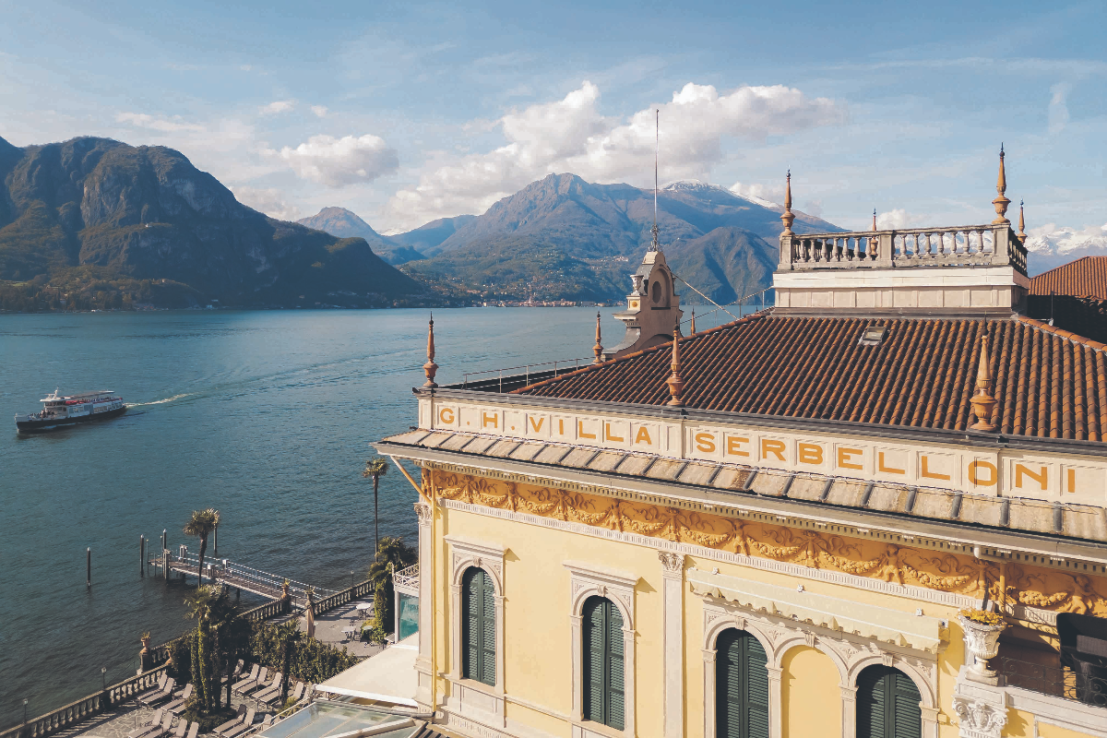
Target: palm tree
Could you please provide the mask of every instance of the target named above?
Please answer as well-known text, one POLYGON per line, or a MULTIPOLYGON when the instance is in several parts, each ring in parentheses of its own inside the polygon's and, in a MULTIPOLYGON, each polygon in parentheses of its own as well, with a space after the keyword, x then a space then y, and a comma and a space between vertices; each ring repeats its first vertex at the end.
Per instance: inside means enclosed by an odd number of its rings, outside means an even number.
POLYGON ((377 457, 367 461, 363 474, 363 478, 371 477, 373 481, 374 501, 374 551, 378 549, 380 544, 379 535, 378 496, 379 478, 387 474, 388 464, 387 460, 381 457, 377 457))
POLYGON ((219 512, 212 507, 204 510, 194 511, 190 519, 182 531, 187 535, 199 537, 200 543, 198 573, 198 584, 202 584, 203 563, 206 552, 208 537, 220 522, 219 512))
POLYGON ((281 710, 287 701, 292 669, 292 659, 295 648, 301 637, 298 619, 290 619, 277 627, 277 639, 282 645, 282 677, 280 702, 281 710))
POLYGON ((197 620, 197 625, 193 653, 193 671, 192 680, 196 687, 199 699, 205 712, 211 709, 213 701, 211 672, 210 631, 210 620, 214 610, 220 606, 220 602, 226 595, 222 587, 202 585, 186 596, 185 603, 188 609, 186 617, 197 620))

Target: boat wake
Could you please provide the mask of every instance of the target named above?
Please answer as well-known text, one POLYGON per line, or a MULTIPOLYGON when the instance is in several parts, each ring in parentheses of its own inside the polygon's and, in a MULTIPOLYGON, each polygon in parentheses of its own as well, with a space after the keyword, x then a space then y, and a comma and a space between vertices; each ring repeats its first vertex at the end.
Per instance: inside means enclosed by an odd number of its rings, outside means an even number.
POLYGON ((143 403, 131 403, 126 406, 129 408, 146 406, 164 404, 172 402, 186 397, 191 396, 196 393, 186 393, 184 394, 180 394, 167 398, 161 400, 143 403))

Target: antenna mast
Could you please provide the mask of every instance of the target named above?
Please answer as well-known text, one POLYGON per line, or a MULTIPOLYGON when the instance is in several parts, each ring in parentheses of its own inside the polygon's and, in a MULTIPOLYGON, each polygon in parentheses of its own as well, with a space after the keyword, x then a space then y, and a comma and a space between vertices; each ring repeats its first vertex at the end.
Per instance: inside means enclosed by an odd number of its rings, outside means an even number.
POLYGON ((655 180, 654 203, 654 222, 652 230, 653 240, 649 251, 658 251, 659 249, 657 218, 658 200, 658 164, 659 142, 659 109, 655 111, 655 180))

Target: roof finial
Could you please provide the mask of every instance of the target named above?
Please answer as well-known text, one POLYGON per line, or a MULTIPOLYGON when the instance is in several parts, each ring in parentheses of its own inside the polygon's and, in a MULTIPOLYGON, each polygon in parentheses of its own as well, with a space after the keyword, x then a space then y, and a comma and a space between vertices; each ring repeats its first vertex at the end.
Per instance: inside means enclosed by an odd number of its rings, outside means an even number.
POLYGON ((1005 197, 1005 191, 1007 187, 1004 161, 1005 155, 1002 142, 1001 145, 999 170, 997 182, 997 188, 998 196, 992 202, 998 217, 991 222, 994 224, 1009 224, 1009 220, 1005 216, 1010 200, 1005 197))
POLYGON ((691 314, 690 333, 692 335, 696 334, 696 329, 695 312, 693 306, 691 314))
POLYGON ((877 224, 877 212, 875 208, 873 210, 872 231, 878 231, 877 224))
POLYGON ((435 353, 435 349, 433 328, 434 324, 433 317, 433 313, 431 313, 429 322, 427 352, 427 361, 423 366, 427 380, 423 386, 427 388, 434 388, 438 387, 434 380, 438 366, 434 361, 435 353))
POLYGON ((785 227, 782 235, 793 235, 791 227, 794 221, 795 216, 791 213, 792 199, 790 183, 790 168, 787 174, 785 201, 785 211, 780 217, 785 227))
POLYGON ((593 350, 595 355, 594 364, 599 364, 603 363, 603 348, 601 344, 601 315, 598 310, 596 320, 595 343, 593 350))
POLYGON ((971 429, 988 432, 994 432, 998 427, 991 422, 991 414, 997 402, 992 395, 992 379, 990 368, 987 325, 985 321, 981 336, 981 344, 976 385, 976 393, 971 399, 972 410, 976 417, 976 422, 970 426, 971 429))
POLYGON ((682 393, 684 382, 680 374, 681 367, 679 353, 679 326, 674 327, 673 335, 671 369, 671 374, 666 383, 670 392, 671 398, 667 405, 672 406, 683 406, 682 393))
POLYGON ((1025 245, 1027 235, 1025 232, 1024 209, 1024 202, 1020 198, 1019 223, 1019 229, 1018 236, 1021 242, 1025 245))
POLYGON ((659 231, 657 223, 658 205, 658 169, 659 147, 659 108, 655 112, 655 179, 654 202, 654 221, 652 229, 652 241, 649 251, 659 251, 659 231))

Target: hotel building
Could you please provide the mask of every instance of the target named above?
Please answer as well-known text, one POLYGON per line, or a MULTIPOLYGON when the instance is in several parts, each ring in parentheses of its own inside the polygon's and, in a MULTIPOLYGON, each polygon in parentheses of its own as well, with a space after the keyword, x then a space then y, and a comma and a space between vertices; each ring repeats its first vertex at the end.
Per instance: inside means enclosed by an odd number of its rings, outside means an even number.
POLYGON ((1107 737, 1107 346, 1026 316, 1029 286, 1023 233, 1008 222, 1002 157, 993 223, 971 226, 809 234, 794 233, 789 182, 772 307, 701 333, 684 321, 673 277, 656 239, 632 279, 622 342, 607 352, 596 335, 596 363, 583 369, 452 386, 436 385, 432 332, 425 386, 416 389, 418 428, 375 443, 380 452, 418 468, 419 577, 407 579, 408 595, 419 595, 416 703, 448 731, 473 738, 855 738, 1107 737))

